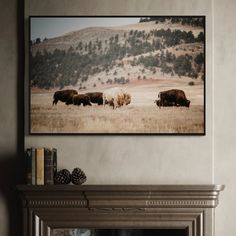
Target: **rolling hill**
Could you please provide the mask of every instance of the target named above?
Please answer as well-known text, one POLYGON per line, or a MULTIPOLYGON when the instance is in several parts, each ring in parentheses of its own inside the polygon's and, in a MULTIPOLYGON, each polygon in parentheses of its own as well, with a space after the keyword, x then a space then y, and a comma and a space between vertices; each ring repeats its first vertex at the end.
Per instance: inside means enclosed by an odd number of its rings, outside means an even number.
POLYGON ((164 77, 169 79, 187 77, 204 82, 204 68, 205 64, 204 45, 205 36, 203 27, 179 22, 173 22, 172 19, 167 18, 160 22, 156 21, 148 21, 135 24, 116 27, 92 27, 68 33, 55 38, 47 39, 41 42, 31 42, 30 59, 30 79, 32 88, 51 89, 72 86, 82 89, 95 88, 114 85, 115 84, 122 85, 142 80, 157 80, 164 77))

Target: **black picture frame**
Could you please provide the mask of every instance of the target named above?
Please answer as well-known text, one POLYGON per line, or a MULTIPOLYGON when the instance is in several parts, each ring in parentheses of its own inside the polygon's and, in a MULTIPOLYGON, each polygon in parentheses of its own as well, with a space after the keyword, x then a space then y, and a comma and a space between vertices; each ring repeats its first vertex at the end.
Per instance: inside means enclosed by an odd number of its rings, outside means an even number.
MULTIPOLYGON (((206 80, 205 82, 206 74, 206 29, 205 31, 206 25, 206 18, 204 15, 180 16, 182 15, 174 16, 142 16, 123 16, 118 16, 29 16, 29 36, 28 40, 29 48, 29 59, 28 63, 29 67, 29 134, 34 135, 76 135, 205 135, 206 133, 206 80), (180 123, 176 125, 179 125, 180 131, 171 131, 167 128, 163 128, 162 130, 156 130, 155 128, 152 130, 149 128, 140 131, 139 126, 141 126, 140 121, 145 123, 149 120, 152 122, 157 122, 161 120, 155 121, 153 114, 150 118, 149 116, 138 119, 136 124, 137 128, 137 131, 130 131, 128 128, 127 131, 119 131, 119 128, 114 131, 113 130, 107 131, 106 127, 109 125, 112 127, 112 122, 106 117, 107 120, 101 124, 102 129, 98 131, 94 130, 91 131, 89 126, 86 130, 80 130, 80 128, 76 129, 73 131, 65 129, 59 130, 55 128, 48 128, 48 130, 42 129, 41 128, 35 129, 35 126, 41 125, 36 121, 42 119, 43 123, 47 125, 48 123, 52 124, 58 122, 59 117, 61 110, 59 113, 55 112, 51 117, 47 117, 44 113, 40 113, 40 109, 44 107, 35 107, 34 98, 35 92, 33 92, 33 86, 36 91, 38 87, 33 85, 36 81, 32 78, 33 70, 35 73, 34 63, 32 63, 32 48, 36 45, 32 43, 33 38, 31 38, 32 27, 32 20, 37 19, 68 19, 74 18, 83 19, 88 18, 93 19, 95 23, 97 18, 103 18, 109 20, 109 18, 116 18, 118 21, 122 18, 138 18, 142 19, 149 18, 156 18, 154 17, 161 19, 165 19, 166 22, 169 19, 185 19, 187 23, 188 19, 199 19, 203 22, 203 26, 200 27, 200 32, 203 32, 203 43, 201 40, 201 46, 200 50, 203 55, 203 69, 201 66, 201 75, 203 79, 201 85, 200 83, 201 89, 201 94, 197 94, 201 100, 201 105, 192 104, 191 97, 193 97, 191 93, 187 93, 183 90, 185 92, 187 100, 190 96, 190 108, 185 107, 185 105, 176 104, 172 103, 170 107, 163 102, 161 105, 161 108, 158 108, 156 104, 152 103, 151 109, 159 114, 164 113, 168 115, 162 119, 167 121, 166 125, 168 126, 168 120, 173 113, 183 113, 183 119, 190 114, 191 110, 193 106, 202 106, 198 108, 198 114, 201 120, 200 124, 195 124, 201 126, 200 130, 191 129, 191 127, 188 127, 190 131, 184 130, 181 131, 181 127, 184 126, 184 120, 178 119, 175 121, 180 123), (199 108, 201 111, 200 113, 199 108)), ((113 114, 117 112, 117 118, 120 119, 124 113, 126 117, 125 119, 136 117, 136 113, 132 112, 127 115, 127 113, 131 108, 135 110, 135 103, 132 102, 132 94, 125 86, 130 84, 119 84, 114 84, 114 87, 126 88, 125 91, 128 91, 131 96, 131 103, 127 106, 122 106, 116 109, 112 109, 109 105, 105 105, 105 107, 101 106, 100 112, 103 109, 107 109, 107 115, 113 114), (126 110, 120 114, 116 111, 120 111, 125 108, 126 110)), ((84 106, 86 107, 70 105, 68 106, 65 105, 66 111, 65 109, 66 116, 63 117, 68 117, 70 114, 67 108, 71 107, 81 109, 86 115, 86 109, 92 108, 94 112, 92 116, 96 115, 95 106, 99 106, 94 104, 91 106, 84 106)), ((52 105, 54 91, 60 90, 57 85, 54 89, 49 87, 48 92, 49 90, 51 101, 50 99, 50 104, 51 108, 55 111, 55 107, 58 107, 52 105)), ((172 86, 170 85, 169 89, 159 89, 156 93, 156 97, 153 97, 153 100, 158 100, 158 92, 165 91, 171 89, 180 89, 182 86, 172 86)), ((194 50, 194 45, 191 49, 191 44, 198 43, 194 41, 193 43, 189 43, 183 42, 183 48, 178 50, 186 50, 188 52, 187 46, 189 46, 190 50, 194 50)), ((98 87, 96 91, 103 92, 108 88, 112 87, 111 84, 107 84, 107 77, 106 80, 102 81, 105 84, 100 91, 98 87)), ((189 83, 188 85, 193 91, 194 89, 196 80, 192 79, 189 83), (190 83, 192 81, 192 87, 190 83)), ((87 92, 94 91, 94 87, 89 89, 81 90, 76 90, 83 94, 87 92)), ((46 94, 47 92, 45 88, 38 89, 42 94, 39 96, 43 97, 43 94, 46 94)), ((178 44, 167 47, 176 49, 181 44, 178 44)), ((195 63, 194 60, 196 56, 194 52, 191 60, 190 58, 192 64, 195 63)), ((181 23, 185 29, 189 26, 191 30, 191 25, 181 23)), ((40 106, 43 104, 43 100, 38 99, 37 103, 40 106)), ((146 115, 151 114, 152 110, 148 111, 148 108, 144 114, 146 115)), ((141 53, 146 55, 143 57, 148 57, 148 53, 152 56, 151 52, 141 53)), ((61 123, 65 124, 72 122, 73 124, 73 119, 67 121, 61 123)), ((151 83, 148 78, 147 81, 140 81, 144 83, 144 87, 146 86, 145 82, 151 83)), ((168 49, 163 48, 159 51, 164 51, 164 55, 168 49)), ((42 46, 47 40, 44 42, 40 42, 38 46, 42 46)), ((138 58, 142 56, 138 55, 130 55, 134 57, 133 58, 137 57, 138 58)), ((178 28, 171 30, 172 33, 176 30, 182 31, 178 28)), ((152 78, 155 81, 152 83, 158 82, 158 79, 152 78)), ((169 82, 173 81, 173 78, 168 78, 169 82)), ((118 126, 123 129, 125 124, 118 126)), ((157 70, 159 70, 163 67, 157 66, 157 70)), ((137 89, 142 89, 139 85, 137 85, 137 89)), ((65 88, 67 89, 71 86, 66 85, 65 88)), ((168 30, 168 28, 164 28, 164 32, 168 30)), ((166 39, 163 36, 162 39, 165 42, 166 39)), ((179 55, 185 55, 189 53, 183 53, 179 55)), ((48 53, 52 54, 55 52, 51 51, 48 53)), ((113 70, 111 68, 111 72, 114 76, 113 70)), ((178 77, 177 76, 174 71, 174 77, 178 77)), ((194 36, 194 40, 196 40, 197 36, 194 36)), ((174 67, 174 63, 172 66, 172 72, 174 67)), ((192 30, 187 31, 183 30, 187 33, 192 30)), ((119 121, 118 119, 119 124, 124 120, 119 121)), ((69 48, 64 52, 68 52, 69 48)), ((46 109, 50 109, 48 105, 46 109)), ((92 119, 96 120, 96 116, 92 119)), ((130 33, 127 29, 127 34, 130 33)), ((150 70, 149 67, 145 70, 150 70)), ((179 79, 181 82, 181 75, 179 79)), ((49 62, 49 68, 51 65, 49 62)), ((175 82, 178 80, 175 78, 175 82)), ((197 111, 194 110, 195 114, 197 111)), ((142 30, 143 32, 143 28, 141 26, 142 30)), ((113 40, 115 39, 113 36, 113 40)), ((48 40, 52 40, 51 38, 48 40)), ((178 56, 175 57, 178 58, 178 56)))

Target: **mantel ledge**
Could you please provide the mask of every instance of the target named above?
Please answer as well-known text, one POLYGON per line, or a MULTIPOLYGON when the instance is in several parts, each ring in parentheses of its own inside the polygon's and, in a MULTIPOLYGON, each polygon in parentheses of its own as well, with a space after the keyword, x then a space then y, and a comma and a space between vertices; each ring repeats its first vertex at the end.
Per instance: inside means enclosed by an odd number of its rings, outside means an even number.
POLYGON ((109 210, 125 210, 139 209, 168 208, 214 208, 218 205, 219 199, 219 192, 224 189, 224 185, 81 185, 83 186, 64 185, 38 186, 20 185, 19 184, 18 189, 22 196, 24 205, 28 207, 53 207, 57 208, 62 207, 73 208, 71 207, 84 208, 91 210, 109 210))

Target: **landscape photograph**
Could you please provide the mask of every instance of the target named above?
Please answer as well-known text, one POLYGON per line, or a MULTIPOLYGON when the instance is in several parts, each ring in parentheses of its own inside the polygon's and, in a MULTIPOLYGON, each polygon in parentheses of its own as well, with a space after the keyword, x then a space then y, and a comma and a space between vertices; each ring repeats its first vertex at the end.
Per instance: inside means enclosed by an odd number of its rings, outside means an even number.
POLYGON ((30 23, 29 52, 29 83, 30 89, 29 104, 30 134, 192 134, 205 135, 205 68, 205 16, 143 16, 137 17, 131 16, 97 17, 56 17, 33 16, 29 18, 30 23))

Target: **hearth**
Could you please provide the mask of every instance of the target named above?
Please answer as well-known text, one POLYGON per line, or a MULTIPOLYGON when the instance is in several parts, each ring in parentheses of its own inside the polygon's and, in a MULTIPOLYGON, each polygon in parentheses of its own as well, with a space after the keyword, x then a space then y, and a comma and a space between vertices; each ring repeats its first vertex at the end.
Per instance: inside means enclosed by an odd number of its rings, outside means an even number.
POLYGON ((22 198, 24 218, 24 236, 66 236, 65 231, 72 228, 74 232, 84 230, 87 234, 71 234, 78 236, 214 236, 214 211, 219 199, 219 192, 225 188, 221 185, 130 185, 103 185, 63 186, 52 185, 54 186, 17 186, 22 198), (64 234, 54 235, 62 229, 64 230, 64 234))

